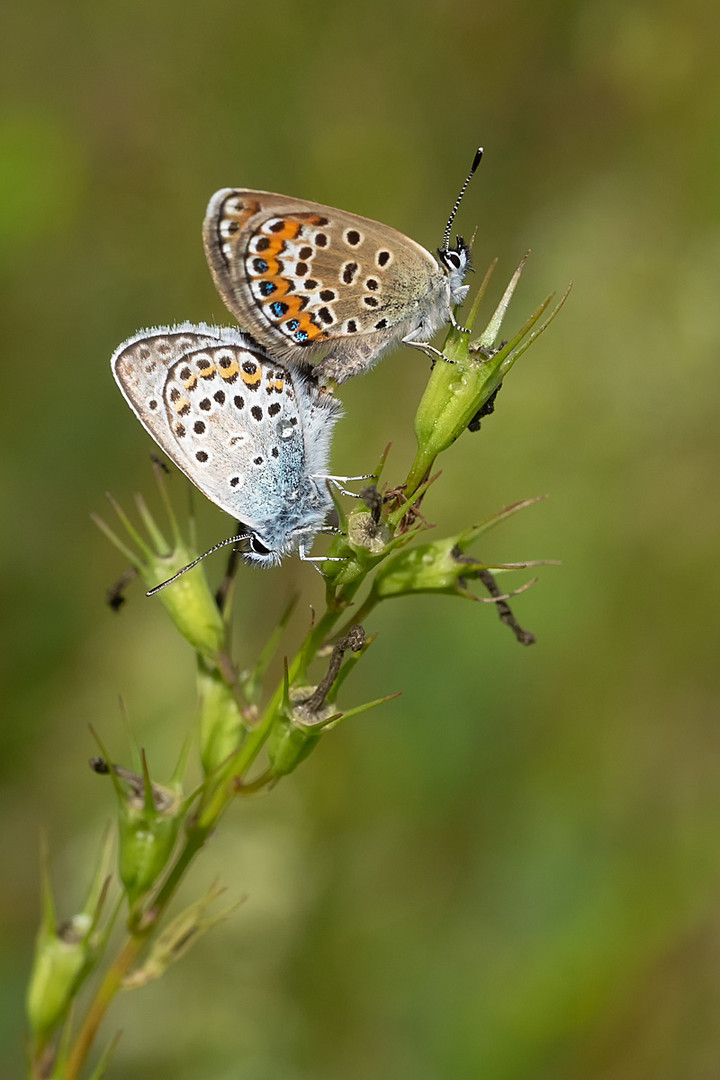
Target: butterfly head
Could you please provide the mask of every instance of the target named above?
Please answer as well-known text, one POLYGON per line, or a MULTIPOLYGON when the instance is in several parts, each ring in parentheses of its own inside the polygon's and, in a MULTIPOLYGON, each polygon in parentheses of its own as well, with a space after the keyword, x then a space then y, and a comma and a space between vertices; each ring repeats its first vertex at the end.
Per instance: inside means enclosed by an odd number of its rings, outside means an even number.
POLYGON ((462 238, 458 236, 454 247, 445 247, 438 249, 438 260, 447 277, 451 300, 451 304, 459 304, 465 299, 469 287, 463 284, 467 272, 471 269, 469 248, 462 238))
POLYGON ((242 554, 246 562, 266 568, 270 568, 279 565, 284 557, 300 551, 301 555, 304 548, 309 548, 321 526, 328 507, 323 505, 322 510, 308 512, 307 518, 302 523, 288 529, 281 528, 273 530, 274 536, 267 532, 262 537, 253 531, 248 531, 246 544, 243 549, 242 554))

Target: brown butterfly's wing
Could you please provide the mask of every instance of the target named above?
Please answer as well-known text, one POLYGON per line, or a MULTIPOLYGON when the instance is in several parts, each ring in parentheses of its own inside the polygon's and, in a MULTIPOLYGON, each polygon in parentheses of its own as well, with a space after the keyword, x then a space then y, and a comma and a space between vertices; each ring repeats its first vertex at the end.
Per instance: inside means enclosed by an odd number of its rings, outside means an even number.
POLYGON ((419 245, 396 230, 366 218, 326 206, 265 192, 225 189, 212 197, 205 219, 204 242, 209 264, 222 299, 241 324, 279 357, 299 356, 302 351, 325 348, 358 370, 366 368, 388 346, 418 325, 420 308, 444 286, 444 275, 435 259, 419 245))

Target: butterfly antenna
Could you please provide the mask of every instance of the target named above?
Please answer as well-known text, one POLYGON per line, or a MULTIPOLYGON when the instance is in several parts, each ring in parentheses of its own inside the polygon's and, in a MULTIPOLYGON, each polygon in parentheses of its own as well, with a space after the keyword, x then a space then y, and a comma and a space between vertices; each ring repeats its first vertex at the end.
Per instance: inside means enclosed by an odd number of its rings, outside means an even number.
POLYGON ((236 543, 247 538, 249 534, 245 533, 224 540, 217 543, 205 552, 168 579, 146 592, 147 597, 153 596, 166 587, 174 582, 188 571, 192 569, 208 556, 227 545, 236 543))
POLYGON ((483 149, 481 146, 476 152, 470 171, 463 184, 452 210, 444 232, 442 249, 448 252, 450 242, 452 226, 460 205, 461 201, 470 182, 479 165, 483 155, 483 149))

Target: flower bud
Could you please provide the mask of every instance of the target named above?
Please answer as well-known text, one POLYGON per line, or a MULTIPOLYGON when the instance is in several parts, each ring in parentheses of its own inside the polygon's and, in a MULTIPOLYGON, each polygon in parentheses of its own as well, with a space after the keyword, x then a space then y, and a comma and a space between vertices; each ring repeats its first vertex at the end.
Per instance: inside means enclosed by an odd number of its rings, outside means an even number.
POLYGON ((118 799, 119 851, 119 875, 125 889, 130 907, 155 884, 165 868, 173 851, 185 809, 178 791, 151 782, 143 753, 143 777, 121 766, 108 764, 103 758, 93 759, 90 766, 99 773, 110 773, 118 799))
POLYGON ((289 693, 290 705, 275 720, 266 744, 268 757, 273 774, 279 777, 290 773, 312 752, 330 722, 340 717, 337 711, 332 705, 323 704, 316 712, 306 705, 318 691, 316 686, 292 688, 289 693))
MULTIPOLYGON (((202 567, 198 565, 159 593, 158 597, 178 630, 191 646, 205 657, 212 658, 222 649, 225 641, 225 626, 202 567)), ((195 552, 183 546, 176 547, 171 556, 158 557, 144 573, 148 585, 153 587, 166 580, 193 560, 195 552)))
MULTIPOLYGON (((169 544, 141 496, 136 498, 137 509, 149 538, 145 539, 137 530, 116 500, 108 496, 110 503, 134 546, 119 538, 100 517, 93 515, 93 520, 108 538, 126 557, 151 589, 157 588, 194 562, 198 554, 183 539, 167 493, 163 472, 156 463, 155 476, 171 526, 173 542, 169 544)), ((202 655, 211 659, 225 646, 225 627, 218 606, 206 580, 203 567, 195 566, 158 593, 160 600, 183 637, 202 655)))
POLYGON ((77 988, 91 961, 91 950, 88 936, 93 921, 88 916, 76 915, 58 927, 42 925, 37 937, 34 961, 26 1001, 27 1014, 34 1039, 43 1042, 64 1018, 77 988))
POLYGON ((95 874, 83 910, 58 926, 50 882, 46 846, 42 845, 43 918, 37 934, 34 960, 26 997, 26 1010, 34 1041, 41 1047, 65 1017, 79 986, 95 965, 99 951, 99 940, 102 935, 97 930, 109 882, 108 874, 112 849, 112 838, 107 831, 95 874))
POLYGON ((131 906, 155 884, 167 864, 176 842, 179 824, 179 817, 144 810, 134 811, 128 806, 120 812, 119 835, 119 875, 124 886, 131 906))
POLYGON ((374 604, 383 599, 404 595, 433 592, 466 597, 474 600, 479 599, 467 589, 467 580, 481 578, 484 571, 522 569, 539 564, 536 560, 510 563, 488 563, 465 554, 470 545, 482 534, 521 510, 535 503, 539 499, 526 499, 507 507, 483 522, 455 535, 398 552, 381 566, 375 578, 367 603, 374 604))
POLYGON ((267 751, 272 773, 276 776, 288 775, 314 749, 322 734, 342 718, 343 714, 335 711, 334 702, 337 691, 347 673, 370 644, 361 625, 355 624, 349 628, 348 633, 335 642, 325 677, 318 686, 290 687, 286 666, 282 707, 270 731, 267 744, 267 751), (350 654, 349 659, 343 663, 346 652, 350 654))
MULTIPOLYGON (((408 478, 407 494, 412 494, 423 481, 436 457, 453 443, 466 428, 473 423, 499 388, 511 367, 533 341, 550 323, 564 302, 567 292, 550 316, 536 331, 530 332, 553 298, 546 299, 511 340, 495 347, 504 317, 525 264, 524 258, 508 286, 486 330, 472 343, 467 333, 459 328, 452 328, 442 351, 450 363, 439 361, 435 364, 415 418, 415 431, 418 447, 417 454, 408 478)), ((476 302, 468 320, 471 327, 477 308, 476 302)), ((481 289, 480 299, 489 278, 488 274, 481 289)))
POLYGON ((378 600, 403 595, 429 592, 456 593, 459 580, 473 571, 486 566, 480 563, 459 561, 453 556, 456 549, 456 536, 418 546, 397 554, 386 562, 380 569, 373 584, 372 595, 378 600))

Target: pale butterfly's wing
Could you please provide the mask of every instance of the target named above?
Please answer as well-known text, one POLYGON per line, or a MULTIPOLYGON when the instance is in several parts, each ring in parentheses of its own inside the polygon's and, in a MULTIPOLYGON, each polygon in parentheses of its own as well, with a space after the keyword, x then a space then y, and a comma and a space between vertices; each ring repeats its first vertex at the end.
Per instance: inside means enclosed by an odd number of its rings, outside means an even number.
POLYGON ((265 192, 225 189, 212 197, 205 219, 204 236, 206 254, 217 288, 230 310, 246 328, 282 358, 323 349, 342 359, 347 366, 365 370, 387 347, 421 325, 424 317, 440 302, 442 323, 449 317, 445 274, 431 253, 397 230, 366 218, 326 206, 265 192))
POLYGON ((266 546, 283 554, 299 546, 289 536, 295 528, 318 530, 331 503, 328 494, 308 473, 305 424, 308 420, 311 431, 321 426, 318 411, 326 418, 324 437, 328 444, 338 404, 326 394, 316 401, 301 374, 294 375, 259 350, 252 341, 238 331, 222 328, 194 328, 186 326, 144 332, 118 348, 112 362, 117 383, 134 411, 153 438, 208 499, 256 533, 266 546))
POLYGON ((175 326, 154 328, 141 331, 120 345, 113 354, 111 364, 115 379, 129 405, 148 432, 173 462, 181 469, 185 469, 184 456, 171 426, 163 403, 164 389, 168 371, 179 358, 195 349, 219 341, 220 328, 185 323, 175 326))

